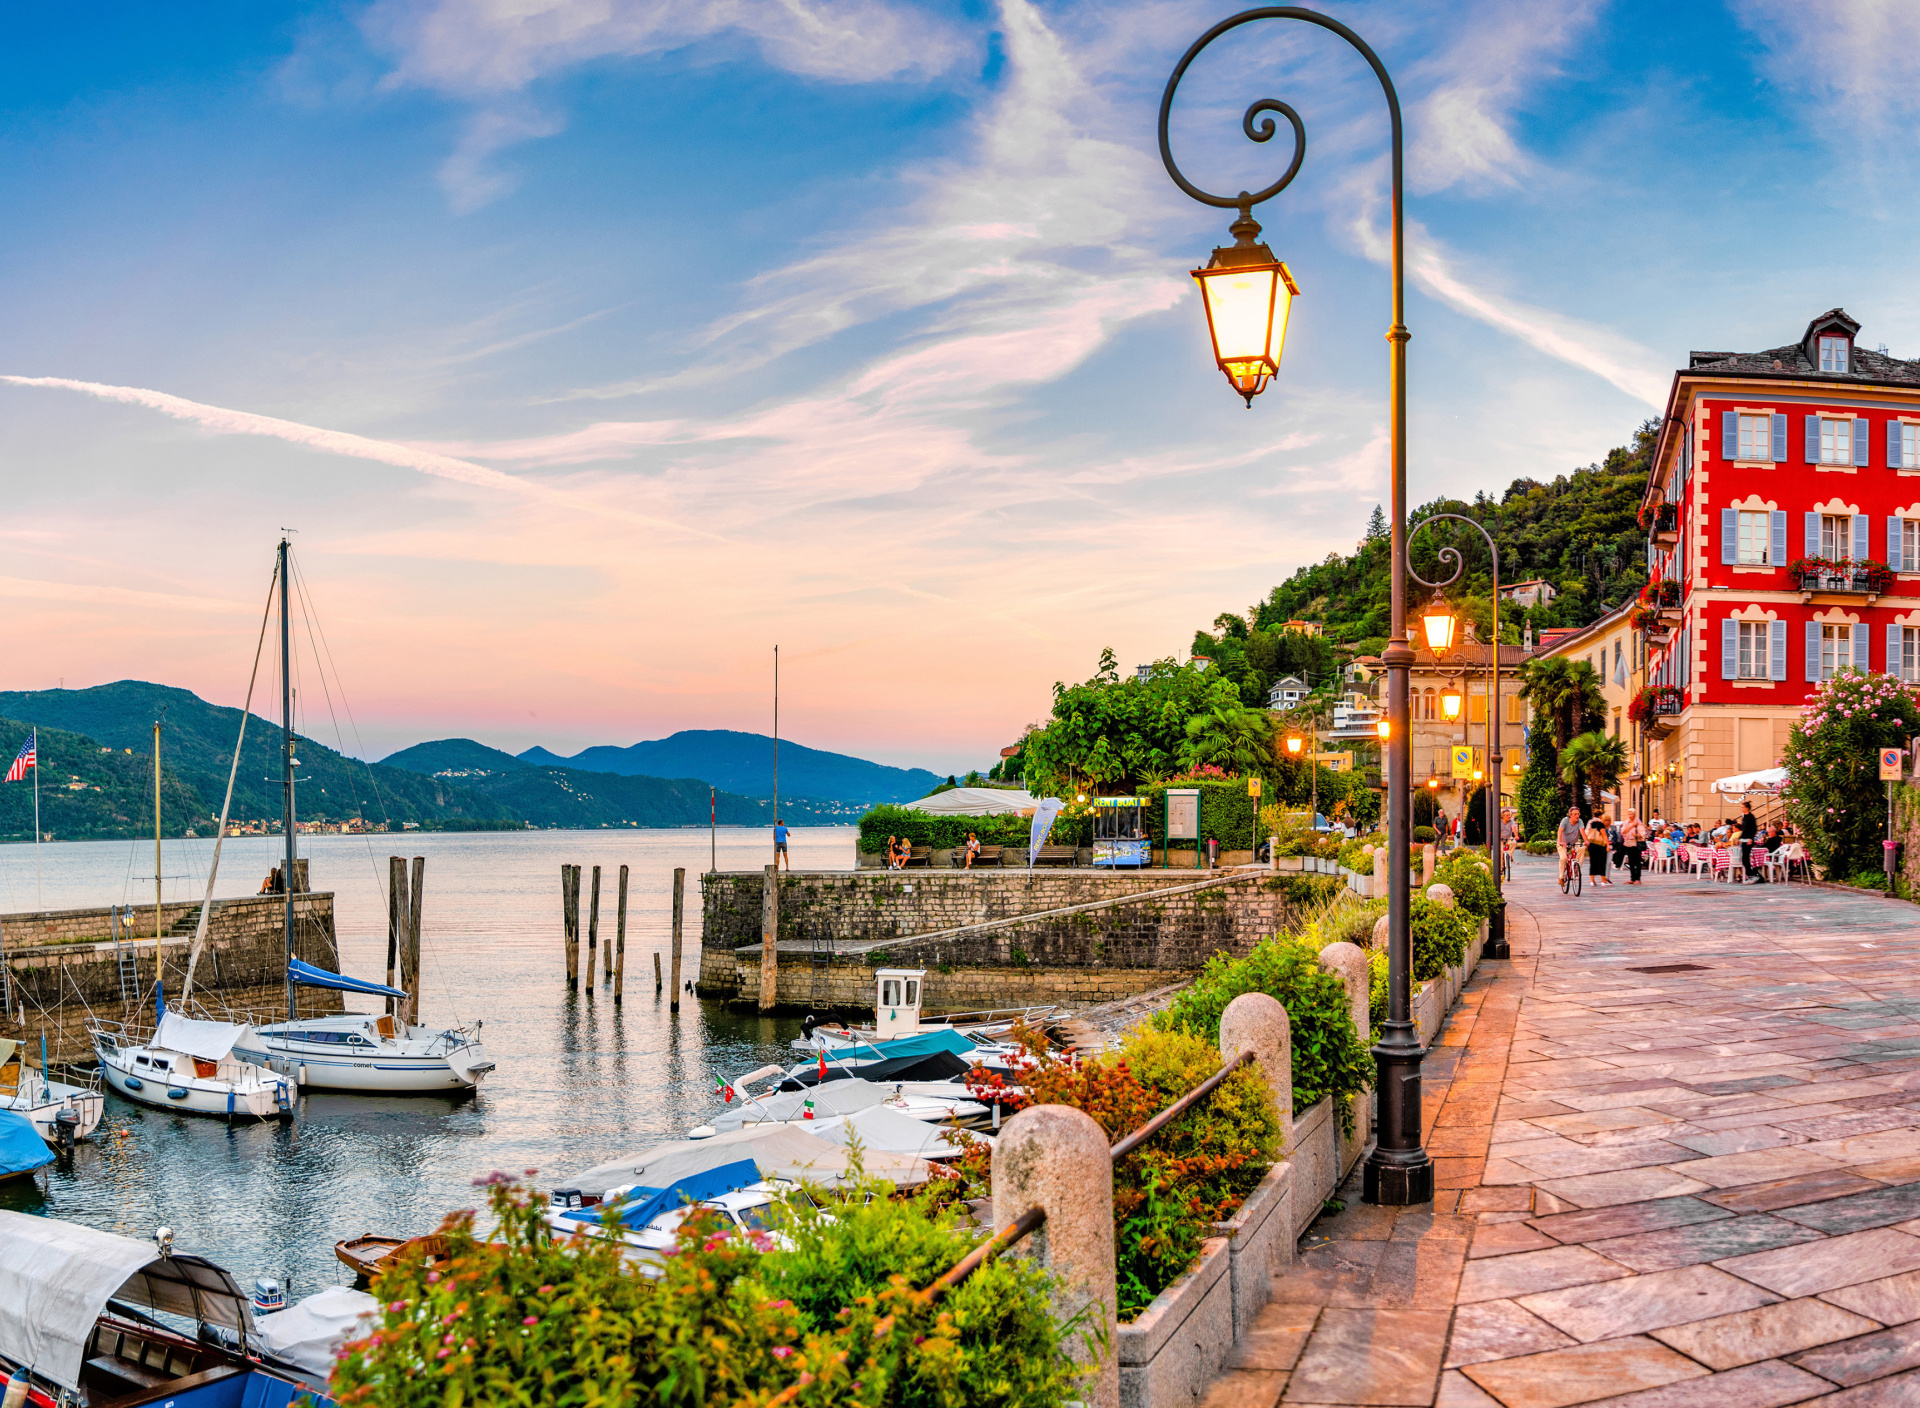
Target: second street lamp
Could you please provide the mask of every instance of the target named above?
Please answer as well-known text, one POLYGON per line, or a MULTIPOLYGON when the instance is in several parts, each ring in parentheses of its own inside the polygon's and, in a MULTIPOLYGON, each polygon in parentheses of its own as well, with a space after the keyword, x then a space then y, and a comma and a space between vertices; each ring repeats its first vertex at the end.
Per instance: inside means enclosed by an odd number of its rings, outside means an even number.
MULTIPOLYGON (((1388 860, 1388 1002, 1380 1040, 1375 1046, 1378 1138, 1363 1167, 1363 1198, 1370 1203, 1399 1206, 1433 1201, 1435 1168, 1422 1143, 1421 1063, 1425 1053, 1411 1017, 1410 910, 1410 792, 1409 673, 1415 657, 1407 638, 1406 501, 1406 349, 1404 257, 1404 133, 1398 94, 1380 58, 1354 31, 1333 18, 1302 7, 1276 6, 1248 10, 1215 24, 1190 46, 1171 73, 1161 101, 1158 137, 1163 162, 1174 184, 1198 202, 1219 209, 1237 209, 1235 250, 1253 243, 1252 207, 1280 194, 1300 171, 1306 147, 1303 123, 1292 107, 1271 97, 1255 101, 1243 115, 1242 130, 1249 139, 1264 144, 1278 131, 1271 113, 1287 118, 1295 134, 1292 161, 1276 181, 1259 191, 1223 196, 1203 191, 1182 174, 1170 150, 1169 121, 1176 90, 1194 59, 1216 39, 1255 20, 1294 20, 1314 25, 1345 40, 1366 61, 1382 87, 1390 123, 1390 325, 1385 336, 1389 346, 1390 572, 1390 635, 1381 657, 1387 673, 1387 716, 1381 722, 1388 860)), ((1237 372, 1223 342, 1208 307, 1216 361, 1248 403, 1278 367, 1278 347, 1269 340, 1265 361, 1245 360, 1237 372)), ((1237 291, 1257 306, 1256 288, 1237 291)), ((1278 308, 1278 282, 1271 296, 1278 308)))

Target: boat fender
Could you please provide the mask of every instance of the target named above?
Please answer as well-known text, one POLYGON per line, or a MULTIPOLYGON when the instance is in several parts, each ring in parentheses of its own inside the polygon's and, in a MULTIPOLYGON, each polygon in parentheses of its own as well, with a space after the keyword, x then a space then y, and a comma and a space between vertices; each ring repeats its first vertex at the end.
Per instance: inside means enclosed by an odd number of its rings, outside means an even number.
POLYGON ((138 1077, 131 1075, 127 1075, 124 1079, 124 1083, 128 1089, 136 1091, 144 1089, 144 1083, 138 1077))
POLYGON ((688 1131, 688 1139, 693 1140, 700 1140, 714 1137, 718 1131, 711 1125, 703 1124, 688 1131))
POLYGON ((28 1398, 29 1380, 25 1369, 15 1370, 7 1384, 4 1398, 0 1398, 0 1408, 25 1408, 28 1398))
POLYGON ((167 1092, 168 1098, 174 1100, 183 1100, 188 1098, 189 1093, 185 1088, 179 1087, 170 1087, 167 1092))

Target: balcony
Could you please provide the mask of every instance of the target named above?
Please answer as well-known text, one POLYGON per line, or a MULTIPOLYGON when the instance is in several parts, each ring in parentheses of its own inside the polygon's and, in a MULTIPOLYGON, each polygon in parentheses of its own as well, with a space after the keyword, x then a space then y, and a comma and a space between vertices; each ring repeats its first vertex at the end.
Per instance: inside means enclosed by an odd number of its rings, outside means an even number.
POLYGON ((1650 535, 1654 544, 1660 547, 1670 549, 1677 545, 1679 538, 1679 510, 1676 504, 1662 503, 1654 511, 1650 528, 1650 535))
POLYGON ((1863 598, 1869 605, 1892 584, 1892 572, 1884 564, 1873 562, 1802 560, 1790 565, 1789 570, 1803 603, 1811 602, 1815 595, 1830 595, 1863 598))

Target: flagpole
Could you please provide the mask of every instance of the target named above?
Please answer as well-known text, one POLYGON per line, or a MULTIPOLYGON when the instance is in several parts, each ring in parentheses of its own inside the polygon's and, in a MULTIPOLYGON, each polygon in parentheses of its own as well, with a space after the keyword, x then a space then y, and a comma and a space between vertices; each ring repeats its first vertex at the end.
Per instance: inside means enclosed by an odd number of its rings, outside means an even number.
POLYGON ((33 751, 34 797, 34 822, 36 873, 36 907, 45 911, 41 884, 41 870, 40 847, 41 835, 38 784, 37 725, 30 726, 30 741, 33 751))

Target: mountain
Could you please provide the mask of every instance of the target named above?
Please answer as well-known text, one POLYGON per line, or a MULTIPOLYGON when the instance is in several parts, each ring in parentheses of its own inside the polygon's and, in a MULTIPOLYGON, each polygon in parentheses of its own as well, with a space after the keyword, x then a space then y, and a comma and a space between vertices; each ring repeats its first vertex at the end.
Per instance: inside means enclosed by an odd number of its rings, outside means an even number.
MULTIPOLYGON (((149 838, 153 833, 153 788, 150 743, 135 754, 110 747, 84 735, 42 725, 37 732, 40 831, 59 840, 149 838)), ((164 746, 161 796, 163 829, 174 837, 197 825, 200 834, 211 834, 212 825, 200 795, 166 764, 164 746)), ((31 841, 34 829, 35 790, 32 772, 22 783, 0 784, 0 840, 31 841)), ((9 762, 19 753, 33 726, 13 720, 0 719, 0 751, 9 762)))
POLYGON ((487 776, 527 769, 532 764, 504 751, 463 738, 433 741, 413 745, 381 760, 381 765, 451 779, 487 776))
MULTIPOLYGON (((207 703, 188 691, 139 681, 122 681, 83 690, 0 691, 0 718, 23 722, 12 747, 17 751, 27 723, 40 726, 49 739, 56 729, 84 737, 75 747, 114 750, 126 764, 137 761, 150 780, 153 720, 160 716, 163 777, 173 776, 183 790, 179 809, 163 795, 163 817, 168 833, 177 835, 190 823, 204 830, 221 808, 242 710, 207 703)), ((337 821, 356 816, 392 824, 511 821, 515 815, 499 801, 439 778, 349 758, 304 735, 297 735, 298 813, 302 820, 337 821)), ((282 811, 279 727, 256 715, 249 720, 230 813, 234 821, 278 819, 282 811)), ((54 756, 49 755, 42 781, 42 830, 52 829, 46 815, 46 796, 57 780, 54 756)), ((26 791, 30 819, 31 791, 17 784, 0 790, 8 822, 20 815, 13 794, 26 791)), ((130 796, 97 819, 139 816, 138 799, 130 796)), ((21 834, 31 836, 31 819, 18 824, 21 834)), ((151 802, 144 812, 151 827, 151 802)))
MULTIPOLYGON (((696 778, 713 786, 749 796, 770 796, 773 790, 774 740, 769 736, 729 730, 683 730, 661 740, 644 741, 625 748, 597 745, 566 759, 538 746, 517 756, 524 762, 612 774, 696 778)), ((864 805, 915 800, 945 779, 927 770, 897 768, 782 740, 779 749, 779 780, 781 796, 864 805)))

